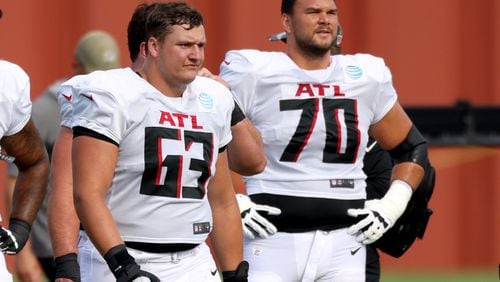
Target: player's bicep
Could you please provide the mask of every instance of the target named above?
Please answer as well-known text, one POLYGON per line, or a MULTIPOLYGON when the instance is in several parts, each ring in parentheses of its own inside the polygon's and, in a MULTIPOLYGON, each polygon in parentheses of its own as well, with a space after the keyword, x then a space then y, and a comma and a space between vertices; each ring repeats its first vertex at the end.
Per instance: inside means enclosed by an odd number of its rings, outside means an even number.
POLYGON ((102 198, 110 187, 118 157, 118 146, 107 141, 86 135, 81 135, 74 138, 72 144, 72 157, 73 177, 75 197, 84 197, 89 196, 102 198), (99 169, 95 169, 97 165, 99 169))
POLYGON ((377 141, 381 148, 388 150, 392 149, 401 143, 407 136, 409 131, 412 126, 412 122, 403 109, 400 104, 396 102, 389 112, 378 122, 374 124, 370 127, 369 134, 377 141))
POLYGON ((231 127, 232 135, 232 140, 228 146, 228 160, 230 169, 240 174, 248 176, 262 172, 264 169, 267 161, 264 152, 262 139, 258 131, 249 120, 246 118, 237 124, 231 127), (248 152, 252 152, 252 154, 248 154, 248 152))

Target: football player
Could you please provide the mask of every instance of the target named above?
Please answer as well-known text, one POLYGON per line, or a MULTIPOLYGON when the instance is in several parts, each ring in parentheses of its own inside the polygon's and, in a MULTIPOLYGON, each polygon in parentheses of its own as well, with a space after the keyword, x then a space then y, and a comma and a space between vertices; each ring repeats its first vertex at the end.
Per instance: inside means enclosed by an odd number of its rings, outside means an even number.
MULTIPOLYGON (((242 261, 241 234, 238 209, 230 181, 225 147, 231 139, 230 122, 235 103, 230 92, 222 85, 210 79, 196 76, 204 60, 205 37, 202 16, 184 3, 159 3, 149 10, 146 25, 146 59, 143 67, 137 74, 130 69, 93 73, 70 84, 73 100, 73 155, 75 206, 86 233, 103 256, 112 274, 119 280, 129 281, 141 276, 149 277, 152 281, 175 279, 218 281, 217 268, 208 248, 204 242, 209 233, 225 281, 245 281, 248 265, 242 261)), ((107 281, 111 278, 108 273, 99 272, 103 267, 102 262, 93 260, 82 274, 82 279, 107 281)))
MULTIPOLYGON (((61 90, 59 98, 61 113, 63 120, 60 134, 54 150, 54 158, 52 166, 52 181, 57 184, 57 193, 52 193, 54 198, 60 199, 52 205, 59 208, 61 204, 68 205, 63 215, 60 210, 53 218, 59 223, 52 231, 60 234, 56 243, 61 249, 61 256, 58 260, 60 272, 59 276, 75 281, 80 278, 79 267, 77 261, 77 244, 78 222, 72 202, 71 157, 71 142, 73 135, 71 130, 72 116, 72 106, 71 102, 72 92, 71 85, 77 82, 82 77, 76 77, 65 83, 61 90)), ((233 138, 228 147, 228 155, 229 165, 232 170, 244 175, 250 175, 262 171, 265 165, 265 161, 260 136, 252 125, 235 104, 231 119, 231 130, 233 138), (254 152, 250 157, 247 152, 254 152)), ((157 4, 140 4, 135 10, 129 23, 128 30, 128 44, 130 56, 132 63, 132 70, 137 71, 141 69, 144 62, 144 41, 145 35, 144 27, 147 10, 156 5, 157 4)), ((89 239, 81 240, 78 248, 80 252, 78 259, 81 264, 88 265, 83 262, 82 256, 86 258, 90 257, 94 260, 99 260, 105 263, 95 249, 89 239)), ((217 76, 210 75, 211 78, 219 80, 217 76)), ((200 75, 209 76, 200 70, 200 75)), ((90 277, 84 273, 83 277, 90 277)), ((104 272, 109 270, 105 267, 104 272)), ((85 233, 81 231, 85 238, 85 233)), ((82 268, 82 272, 87 271, 82 268)))
MULTIPOLYGON (((431 164, 426 164, 424 177, 414 193, 403 214, 396 222, 394 226, 379 239, 373 243, 366 246, 367 255, 366 262, 366 282, 373 282, 380 281, 380 262, 377 248, 390 255, 397 258, 406 252, 417 238, 422 239, 432 211, 428 205, 434 189, 435 171, 431 164)), ((389 188, 393 164, 393 160, 388 152, 380 148, 375 140, 371 137, 366 147, 366 153, 363 162, 363 170, 367 176, 366 180, 367 200, 382 198, 389 188)), ((275 226, 259 214, 275 207, 253 204, 248 210, 247 214, 242 220, 246 222, 243 226, 244 232, 252 238, 256 235, 265 238, 277 232, 275 226), (256 225, 257 229, 252 228, 256 225)), ((337 38, 334 42, 331 51, 332 55, 341 54, 340 46, 343 36, 342 27, 337 25, 337 38)), ((269 40, 286 42, 286 31, 270 35, 269 40)), ((237 195, 238 199, 244 196, 237 195)))
MULTIPOLYGON (((28 75, 17 65, 0 59, 0 143, 2 159, 13 162, 19 170, 19 176, 13 191, 12 206, 8 227, 4 226, 0 227, 0 249, 3 253, 12 255, 17 253, 23 248, 29 237, 31 226, 42 203, 45 194, 48 181, 48 170, 49 166, 47 152, 38 132, 31 119, 30 83, 28 75)), ((6 268, 4 256, 0 254, 0 281, 12 281, 12 277, 6 268)))
POLYGON ((244 257, 251 265, 249 281, 313 281, 317 279, 336 281, 365 281, 365 246, 381 237, 403 213, 413 191, 421 181, 427 157, 427 144, 398 103, 390 72, 382 59, 368 55, 330 55, 330 49, 337 36, 338 25, 337 8, 334 0, 282 0, 282 25, 287 34, 287 52, 262 52, 255 50, 229 51, 221 65, 221 77, 228 83, 241 105, 243 111, 261 133, 268 162, 263 173, 246 178, 246 189, 250 197, 248 205, 261 205, 279 208, 282 214, 273 216, 264 215, 277 229, 277 233, 267 238, 245 239, 244 257), (388 150, 397 163, 393 169, 391 185, 385 196, 365 206, 366 190, 365 175, 362 169, 366 145, 370 136, 374 137, 383 149, 388 150))

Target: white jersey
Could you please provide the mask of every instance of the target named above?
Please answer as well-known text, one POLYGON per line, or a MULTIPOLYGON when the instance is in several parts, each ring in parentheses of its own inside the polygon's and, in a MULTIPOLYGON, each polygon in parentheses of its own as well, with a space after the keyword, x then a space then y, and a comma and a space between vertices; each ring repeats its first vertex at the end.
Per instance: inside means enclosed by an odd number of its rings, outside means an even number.
POLYGON ((29 78, 22 68, 17 65, 0 59, 0 139, 5 136, 10 136, 19 132, 26 125, 29 120, 31 115, 30 84, 29 78))
POLYGON ((198 77, 189 85, 181 97, 175 98, 165 96, 140 77, 129 68, 113 70, 93 72, 73 86, 73 127, 84 127, 107 137, 119 146, 119 155, 112 183, 105 200, 115 220, 124 241, 154 243, 203 243, 212 227, 212 215, 206 194, 207 184, 214 172, 219 150, 231 141, 230 124, 231 113, 234 105, 231 93, 220 84, 208 78, 198 77))
POLYGON ((263 173, 245 178, 248 194, 265 193, 303 197, 311 197, 352 200, 365 198, 365 175, 362 169, 369 126, 381 120, 396 102, 397 96, 392 84, 391 74, 382 59, 365 54, 332 56, 330 65, 327 69, 309 71, 301 69, 283 52, 264 52, 253 50, 229 51, 221 65, 221 77, 227 81, 247 116, 261 133, 268 162, 263 173))

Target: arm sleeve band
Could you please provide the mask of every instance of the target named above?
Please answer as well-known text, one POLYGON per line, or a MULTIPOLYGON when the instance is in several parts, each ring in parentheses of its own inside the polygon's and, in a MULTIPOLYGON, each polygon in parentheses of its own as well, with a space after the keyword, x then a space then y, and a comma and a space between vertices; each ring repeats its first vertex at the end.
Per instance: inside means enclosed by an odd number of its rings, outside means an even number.
POLYGON ((87 128, 79 126, 77 126, 73 128, 73 138, 75 138, 79 136, 86 136, 91 137, 102 140, 108 142, 117 146, 119 146, 116 142, 106 136, 103 135, 87 128))
POLYGON ((403 162, 412 162, 416 163, 425 168, 428 162, 428 157, 427 152, 428 150, 428 146, 426 141, 414 125, 413 125, 408 134, 401 144, 400 144, 393 149, 389 151, 390 154, 396 164, 403 162))
POLYGON ((245 119, 245 115, 236 101, 234 101, 235 106, 232 113, 231 120, 231 126, 233 126, 245 119))

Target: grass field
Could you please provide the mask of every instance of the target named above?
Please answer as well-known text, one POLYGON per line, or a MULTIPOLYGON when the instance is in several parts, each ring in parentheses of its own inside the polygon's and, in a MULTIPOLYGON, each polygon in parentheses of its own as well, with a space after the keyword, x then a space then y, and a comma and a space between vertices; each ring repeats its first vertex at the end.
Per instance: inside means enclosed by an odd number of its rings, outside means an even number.
POLYGON ((500 280, 499 273, 495 271, 469 271, 465 272, 455 272, 451 273, 437 272, 391 272, 383 273, 382 275, 381 282, 499 282, 500 280))

